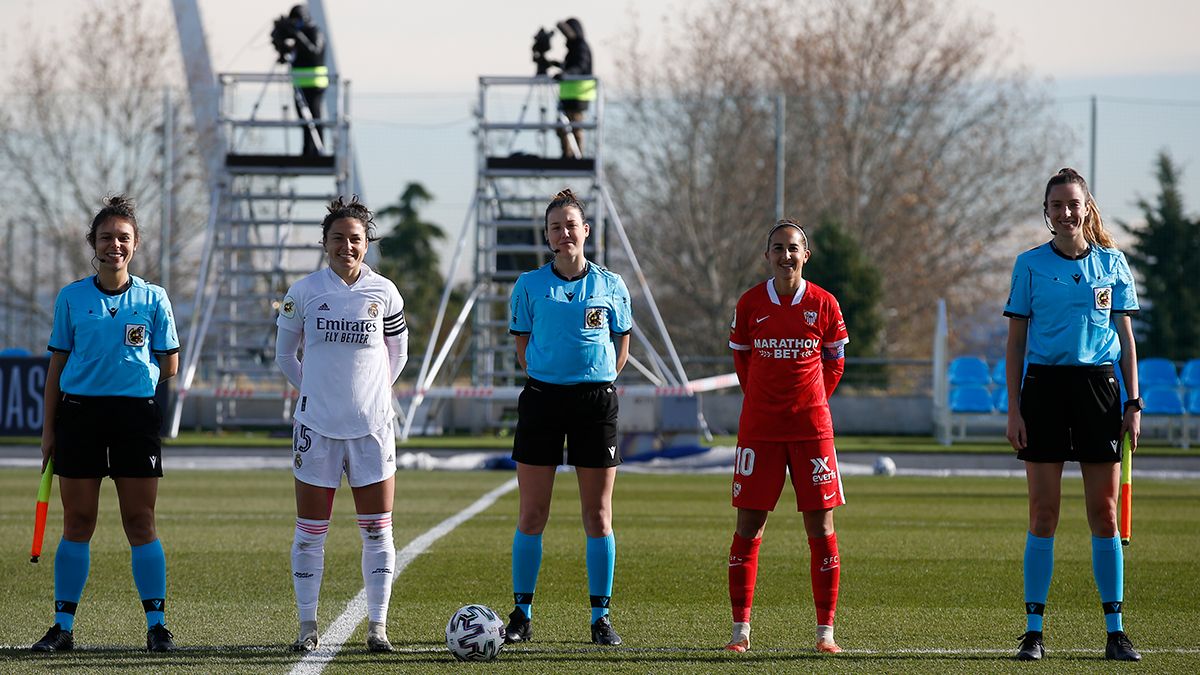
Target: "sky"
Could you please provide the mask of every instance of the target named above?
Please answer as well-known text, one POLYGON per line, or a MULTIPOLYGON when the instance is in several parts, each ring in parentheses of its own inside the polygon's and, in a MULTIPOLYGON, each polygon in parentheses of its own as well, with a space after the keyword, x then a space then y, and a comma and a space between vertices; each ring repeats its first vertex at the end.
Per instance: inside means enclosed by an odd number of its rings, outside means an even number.
MULTIPOLYGON (((682 2, 667 0, 615 0, 583 2, 575 0, 436 1, 325 0, 338 69, 352 81, 353 131, 369 204, 392 203, 408 181, 421 181, 436 197, 423 214, 457 236, 474 187, 476 163, 472 113, 479 74, 532 75, 529 57, 533 32, 572 15, 582 20, 595 56, 595 70, 602 78, 616 73, 617 50, 636 25, 650 38, 682 2)), ((1185 169, 1184 197, 1194 213, 1200 208, 1200 42, 1194 34, 1200 23, 1200 4, 1193 0, 1095 1, 1084 3, 1049 3, 1042 0, 948 0, 950 11, 991 21, 1007 42, 1005 61, 1013 68, 1024 67, 1047 83, 1060 119, 1075 133, 1077 143, 1063 151, 1062 162, 1094 177, 1096 197, 1107 216, 1128 220, 1137 219, 1136 199, 1155 194, 1151 163, 1158 150, 1168 148, 1185 169), (1089 167, 1090 96, 1099 96, 1097 171, 1089 167)), ((262 71, 270 68, 275 56, 267 41, 272 17, 285 13, 293 3, 281 0, 199 0, 214 65, 220 71, 262 71)), ((0 54, 11 55, 26 40, 45 37, 88 0, 0 0, 7 28, 0 29, 0 54)), ((556 36, 555 51, 561 53, 561 36, 556 36)), ((168 0, 149 0, 169 9, 168 0)))

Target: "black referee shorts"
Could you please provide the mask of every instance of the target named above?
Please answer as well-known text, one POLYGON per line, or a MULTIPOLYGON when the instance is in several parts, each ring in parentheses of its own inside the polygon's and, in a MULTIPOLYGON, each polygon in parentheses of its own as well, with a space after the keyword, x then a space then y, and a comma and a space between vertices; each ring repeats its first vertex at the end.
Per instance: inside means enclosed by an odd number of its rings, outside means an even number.
POLYGON ((163 475, 160 431, 162 420, 161 410, 154 398, 108 397, 90 397, 64 394, 58 404, 54 422, 55 436, 54 473, 66 478, 135 477, 159 477, 163 475))
POLYGON ((1112 366, 1052 366, 1029 364, 1025 375, 1020 396, 1020 410, 1027 431, 1027 446, 1018 452, 1018 458, 1024 461, 1050 463, 1069 461, 1099 463, 1120 461, 1120 430, 1122 421, 1119 388, 1112 366))
POLYGON ((556 466, 563 463, 564 438, 567 451, 567 464, 578 467, 607 468, 622 464, 617 441, 618 399, 614 384, 605 382, 558 385, 542 382, 531 378, 527 382, 518 401, 518 422, 514 438, 513 461, 542 466, 556 466))

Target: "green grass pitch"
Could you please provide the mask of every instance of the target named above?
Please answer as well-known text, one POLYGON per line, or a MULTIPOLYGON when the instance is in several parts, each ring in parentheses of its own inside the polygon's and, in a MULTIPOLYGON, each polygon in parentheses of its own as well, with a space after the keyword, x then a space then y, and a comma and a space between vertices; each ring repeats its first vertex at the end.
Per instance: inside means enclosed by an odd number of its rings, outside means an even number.
MULTIPOLYGON (((559 672, 701 673, 738 671, 852 673, 1026 672, 1031 665, 1010 661, 1023 628, 1021 567, 1026 507, 1024 481, 1000 478, 847 477, 848 505, 835 511, 843 566, 836 639, 847 651, 835 657, 815 655, 807 546, 788 488, 764 538, 754 614, 753 650, 743 656, 722 651, 730 626, 725 563, 734 519, 725 476, 621 474, 616 485, 615 510, 618 562, 612 615, 626 645, 610 650, 590 646, 582 534, 574 476, 562 473, 558 481, 535 607, 535 642, 505 650, 496 662, 474 666, 456 663, 444 649, 443 628, 452 611, 466 603, 484 603, 505 614, 511 609, 510 544, 516 513, 515 491, 438 541, 397 577, 388 626, 397 654, 371 655, 363 648, 364 623, 324 672, 559 672)), ((144 621, 132 581, 112 483, 105 483, 89 581, 77 617, 77 652, 46 656, 26 651, 52 621, 53 552, 62 529, 56 486, 42 563, 27 562, 38 476, 33 470, 0 469, 0 672, 50 671, 287 673, 299 660, 285 648, 296 635, 288 556, 294 515, 291 475, 285 471, 169 471, 159 490, 159 531, 168 555, 168 624, 182 650, 168 655, 144 654, 144 621)), ((1145 658, 1141 664, 1104 664, 1103 620, 1093 581, 1079 479, 1067 478, 1047 620, 1048 672, 1090 672, 1127 665, 1146 672, 1200 672, 1200 481, 1135 481, 1134 543, 1126 550, 1126 628, 1145 658)), ((506 473, 400 472, 397 481, 395 536, 400 547, 510 478, 506 473)), ((329 536, 320 615, 322 627, 333 621, 361 586, 358 536, 348 492, 338 498, 329 536)))

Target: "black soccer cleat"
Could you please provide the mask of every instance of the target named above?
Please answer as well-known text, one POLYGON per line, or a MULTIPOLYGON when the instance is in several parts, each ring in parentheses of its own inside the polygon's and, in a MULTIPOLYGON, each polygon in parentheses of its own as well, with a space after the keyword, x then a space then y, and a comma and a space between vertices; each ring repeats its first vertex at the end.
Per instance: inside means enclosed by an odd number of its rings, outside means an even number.
POLYGON ((48 631, 43 638, 31 646, 31 651, 40 652, 71 651, 74 646, 73 632, 62 629, 59 623, 55 623, 48 631))
POLYGON ((528 642, 532 640, 533 634, 531 619, 528 618, 521 609, 515 608, 509 615, 509 622, 506 627, 504 640, 505 644, 509 644, 523 642, 528 642))
POLYGON ((1130 661, 1140 661, 1142 657, 1134 648, 1131 642, 1127 636, 1123 631, 1115 631, 1107 633, 1107 642, 1105 652, 1105 658, 1109 660, 1130 661))
POLYGON ((176 650, 176 646, 173 641, 173 635, 162 623, 156 624, 147 631, 146 642, 148 652, 168 652, 176 650))
POLYGON ((614 646, 620 645, 622 641, 620 637, 615 630, 610 621, 608 615, 603 615, 591 625, 591 634, 592 642, 597 645, 614 646))
POLYGON ((1043 639, 1043 635, 1041 631, 1028 631, 1019 638, 1020 646, 1017 654, 1016 659, 1020 661, 1034 661, 1041 660, 1045 653, 1043 639))

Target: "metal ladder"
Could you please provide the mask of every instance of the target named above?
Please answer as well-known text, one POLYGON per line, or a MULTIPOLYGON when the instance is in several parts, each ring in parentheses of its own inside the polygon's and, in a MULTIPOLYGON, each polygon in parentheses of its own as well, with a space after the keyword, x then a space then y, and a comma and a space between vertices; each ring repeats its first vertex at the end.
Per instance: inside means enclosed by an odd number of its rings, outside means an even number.
POLYGON ((354 180, 346 102, 348 88, 333 81, 325 96, 341 96, 336 118, 322 120, 330 153, 308 158, 298 154, 300 133, 305 132, 305 120, 292 118, 292 111, 284 106, 277 117, 259 113, 257 100, 247 116, 247 90, 259 91, 258 101, 275 89, 281 99, 293 88, 288 73, 240 73, 219 75, 221 110, 219 121, 228 149, 213 189, 213 204, 201 261, 191 324, 184 350, 180 386, 170 431, 177 433, 183 404, 188 395, 204 394, 214 399, 216 428, 290 425, 292 390, 274 362, 275 323, 280 301, 292 283, 324 265, 320 227, 328 201, 338 195, 349 195, 354 180))
POLYGON ((549 262, 553 255, 543 241, 544 208, 554 194, 567 185, 583 198, 592 230, 584 249, 589 260, 605 266, 613 264, 622 272, 640 310, 650 312, 649 326, 663 349, 655 348, 645 327, 635 321, 630 360, 631 374, 622 381, 644 381, 653 386, 687 387, 688 380, 624 230, 606 182, 603 169, 604 95, 598 78, 596 100, 579 127, 586 132, 582 158, 560 158, 556 129, 570 129, 570 123, 557 110, 558 81, 546 76, 524 77, 480 77, 476 109, 477 184, 456 248, 415 389, 407 407, 400 437, 407 438, 426 399, 457 395, 432 386, 470 319, 470 347, 460 358, 470 358, 471 385, 489 400, 487 411, 489 427, 510 427, 516 389, 525 379, 516 360, 514 342, 508 331, 508 303, 513 283, 520 274, 549 262), (442 334, 450 292, 472 231, 474 235, 473 285, 462 308, 440 345, 435 337, 442 334))

